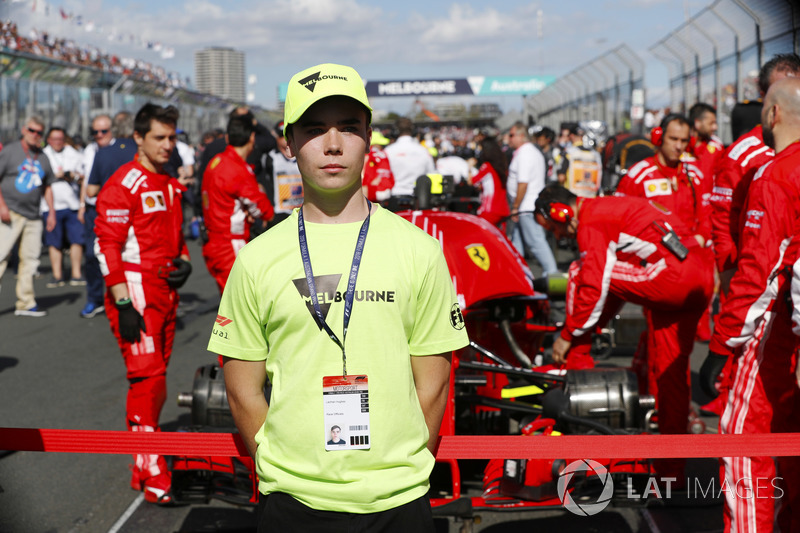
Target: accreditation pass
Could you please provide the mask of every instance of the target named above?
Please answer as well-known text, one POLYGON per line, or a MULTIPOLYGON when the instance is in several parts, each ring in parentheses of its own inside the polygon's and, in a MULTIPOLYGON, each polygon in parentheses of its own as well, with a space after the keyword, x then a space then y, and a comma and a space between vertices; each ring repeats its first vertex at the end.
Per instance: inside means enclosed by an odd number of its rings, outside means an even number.
POLYGON ((329 451, 364 449, 370 449, 369 406, 368 380, 366 375, 350 375, 346 377, 340 376, 323 376, 323 397, 325 430, 324 435, 325 449, 329 451))

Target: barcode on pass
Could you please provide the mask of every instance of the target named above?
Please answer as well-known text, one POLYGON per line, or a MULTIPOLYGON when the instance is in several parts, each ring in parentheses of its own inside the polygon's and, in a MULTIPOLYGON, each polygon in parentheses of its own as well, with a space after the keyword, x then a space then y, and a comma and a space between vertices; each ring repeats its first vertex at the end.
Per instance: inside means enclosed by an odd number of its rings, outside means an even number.
POLYGON ((368 429, 368 425, 352 425, 354 426, 349 426, 349 431, 364 431, 368 429))

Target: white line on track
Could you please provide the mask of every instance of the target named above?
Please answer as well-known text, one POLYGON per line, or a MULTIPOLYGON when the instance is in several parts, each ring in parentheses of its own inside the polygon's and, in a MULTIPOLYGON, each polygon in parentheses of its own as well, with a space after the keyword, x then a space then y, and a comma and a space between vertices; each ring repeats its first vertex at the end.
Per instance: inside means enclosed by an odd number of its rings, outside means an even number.
POLYGON ((112 526, 108 531, 108 533, 117 533, 124 526, 126 522, 141 504, 144 500, 144 495, 142 492, 130 505, 126 510, 112 526))
POLYGON ((655 520, 649 510, 645 509, 641 511, 641 513, 651 533, 661 533, 660 530, 656 524, 655 520))

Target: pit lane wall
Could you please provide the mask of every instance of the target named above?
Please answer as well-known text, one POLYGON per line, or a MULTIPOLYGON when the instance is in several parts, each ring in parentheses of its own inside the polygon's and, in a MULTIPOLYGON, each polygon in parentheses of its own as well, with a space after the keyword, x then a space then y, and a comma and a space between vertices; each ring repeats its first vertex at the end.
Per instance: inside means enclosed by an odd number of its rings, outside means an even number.
MULTIPOLYGON (((17 139, 26 117, 34 114, 42 117, 47 126, 60 126, 71 134, 79 134, 88 142, 91 120, 98 114, 105 113, 110 115, 125 110, 134 113, 147 101, 161 105, 174 104, 180 111, 179 128, 185 131, 193 142, 198 141, 202 133, 214 128, 226 128, 229 110, 239 103, 210 95, 132 75, 111 73, 100 69, 72 64, 44 57, 0 47, 0 142, 5 143, 17 139)), ((254 109, 258 116, 262 110, 254 109)))
POLYGON ((800 4, 794 0, 715 0, 680 26, 656 42, 640 55, 625 44, 593 59, 566 74, 540 93, 529 98, 526 103, 527 113, 541 124, 557 129, 561 123, 595 119, 604 120, 612 133, 629 130, 642 133, 644 114, 651 106, 653 88, 644 87, 644 69, 658 62, 668 69, 667 104, 673 112, 686 113, 693 104, 705 101, 718 109, 719 135, 725 144, 731 143, 730 111, 737 102, 757 99, 759 95, 757 80, 759 67, 777 53, 800 52, 800 4))

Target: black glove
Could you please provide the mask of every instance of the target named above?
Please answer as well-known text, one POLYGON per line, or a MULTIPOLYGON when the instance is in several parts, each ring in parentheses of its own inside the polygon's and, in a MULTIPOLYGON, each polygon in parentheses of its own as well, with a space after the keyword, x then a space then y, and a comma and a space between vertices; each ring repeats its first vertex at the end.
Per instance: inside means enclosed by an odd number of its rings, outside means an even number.
POLYGON ((144 319, 134 307, 129 298, 121 303, 116 301, 116 305, 119 316, 119 334, 125 340, 131 343, 135 343, 140 341, 140 331, 146 331, 145 323, 144 319))
POLYGON ((709 352, 700 370, 699 379, 700 377, 700 386, 704 393, 713 399, 719 395, 719 391, 716 387, 717 380, 729 358, 724 355, 709 351, 709 352))
POLYGON ((177 289, 184 285, 192 271, 191 263, 180 258, 173 259, 173 265, 177 268, 168 274, 167 282, 170 287, 177 289))

